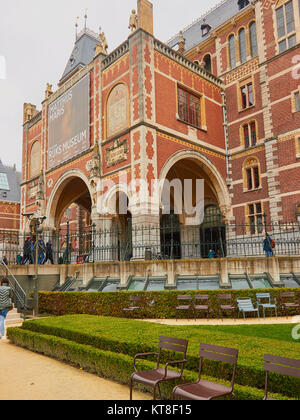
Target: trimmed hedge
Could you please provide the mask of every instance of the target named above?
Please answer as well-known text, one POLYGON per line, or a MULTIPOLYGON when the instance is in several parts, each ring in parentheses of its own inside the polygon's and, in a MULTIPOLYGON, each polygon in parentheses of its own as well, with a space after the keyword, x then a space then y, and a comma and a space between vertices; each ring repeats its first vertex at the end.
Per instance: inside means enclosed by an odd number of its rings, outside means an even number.
MULTIPOLYGON (((177 298, 178 295, 186 294, 195 295, 200 293, 209 294, 211 310, 210 318, 220 318, 218 299, 218 295, 231 293, 234 299, 245 297, 249 297, 256 301, 256 293, 270 293, 272 298, 276 298, 278 305, 278 316, 284 316, 288 314, 280 306, 280 292, 287 291, 295 292, 298 300, 300 300, 300 289, 253 289, 249 290, 229 290, 189 291, 134 292, 98 292, 94 293, 82 292, 39 292, 39 312, 42 314, 61 315, 76 314, 85 314, 103 316, 109 316, 121 318, 125 316, 124 312, 123 308, 130 305, 129 297, 134 295, 143 297, 143 309, 139 315, 135 312, 126 316, 139 316, 140 318, 157 319, 163 319, 186 318, 187 314, 183 311, 175 311, 178 305, 177 298)), ((289 310, 288 315, 299 315, 299 310, 289 310)), ((206 314, 201 312, 197 314, 197 318, 206 317, 206 314)), ((235 317, 239 316, 236 309, 235 317)), ((189 313, 190 317, 193 317, 193 313, 189 313)))
MULTIPOLYGON (((133 372, 133 361, 132 357, 122 354, 100 350, 91 346, 79 344, 71 341, 53 336, 41 334, 17 328, 12 328, 8 330, 8 337, 11 341, 14 344, 47 356, 55 358, 61 361, 66 362, 81 368, 91 373, 94 373, 104 378, 110 379, 122 384, 129 384, 130 377, 133 372)), ((264 392, 260 390, 246 386, 236 385, 235 388, 236 397, 242 400, 262 400, 264 392)), ((164 399, 170 399, 173 387, 179 383, 175 382, 164 383, 161 387, 162 395, 164 399)), ((154 363, 143 360, 139 361, 138 368, 142 370, 151 369, 155 367, 154 363)), ((185 370, 184 378, 188 383, 197 380, 197 373, 185 370)), ((271 394, 272 397, 282 400, 289 399, 279 394, 271 394)), ((204 376, 203 379, 214 381, 211 377, 204 376)), ((227 385, 229 384, 223 381, 217 381, 222 384, 227 385)), ((142 386, 137 388, 144 390, 142 386)))
MULTIPOLYGON (((236 382, 243 386, 257 387, 263 389, 265 381, 265 374, 263 368, 264 354, 269 353, 294 358, 299 358, 299 343, 291 341, 249 336, 230 333, 223 331, 216 331, 213 327, 207 328, 199 326, 169 326, 131 320, 99 317, 82 315, 84 316, 69 316, 36 320, 23 323, 23 329, 31 332, 53 336, 106 351, 129 356, 132 358, 138 353, 157 351, 157 341, 159 335, 171 336, 189 339, 187 370, 197 372, 199 365, 198 353, 200 342, 239 348, 240 352, 236 382)), ((291 397, 299 398, 300 393, 299 380, 275 375, 272 379, 272 391, 282 393, 291 397)), ((205 372, 212 377, 230 379, 232 371, 231 367, 212 361, 206 361, 205 372)), ((284 335, 291 331, 291 326, 278 325, 278 330, 282 330, 284 335)))

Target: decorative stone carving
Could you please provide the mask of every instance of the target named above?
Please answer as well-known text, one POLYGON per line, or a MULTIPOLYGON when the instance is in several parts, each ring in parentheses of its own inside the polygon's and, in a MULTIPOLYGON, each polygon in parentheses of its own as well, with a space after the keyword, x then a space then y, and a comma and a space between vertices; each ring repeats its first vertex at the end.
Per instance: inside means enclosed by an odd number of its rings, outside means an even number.
POLYGON ((99 37, 101 41, 98 45, 97 43, 97 45, 95 53, 95 57, 100 54, 108 55, 108 44, 104 32, 103 32, 99 34, 99 37))
POLYGON ((183 54, 185 51, 185 41, 186 41, 184 37, 183 38, 183 33, 184 32, 180 31, 179 36, 178 47, 179 45, 178 52, 179 54, 183 54))
POLYGON ((48 83, 47 82, 45 94, 45 99, 48 99, 53 93, 52 89, 52 85, 48 83))
POLYGON ((134 32, 137 28, 138 30, 138 17, 136 13, 136 10, 132 10, 132 13, 130 17, 129 25, 128 29, 132 30, 131 31, 131 33, 134 32))
POLYGON ((29 103, 25 103, 24 105, 23 118, 23 122, 25 123, 29 121, 33 118, 38 114, 38 112, 35 105, 29 103))
POLYGON ((100 177, 100 163, 99 148, 97 143, 94 148, 94 149, 91 161, 89 161, 88 166, 88 170, 90 171, 89 178, 91 179, 95 178, 100 177))
POLYGON ((127 128, 129 124, 129 112, 128 95, 128 91, 126 85, 122 84, 118 84, 111 92, 108 99, 107 104, 107 137, 114 136, 112 135, 119 133, 123 129, 127 128))
POLYGON ((127 160, 128 152, 129 151, 128 144, 127 140, 123 140, 121 143, 119 140, 116 140, 111 147, 107 149, 106 156, 106 161, 107 167, 111 167, 116 165, 126 160, 127 160))

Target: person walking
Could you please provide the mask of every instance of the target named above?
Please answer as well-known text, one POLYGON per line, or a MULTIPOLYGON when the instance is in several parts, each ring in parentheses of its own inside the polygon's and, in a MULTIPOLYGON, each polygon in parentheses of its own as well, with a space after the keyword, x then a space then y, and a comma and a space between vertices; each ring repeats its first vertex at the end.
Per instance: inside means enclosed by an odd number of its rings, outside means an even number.
POLYGON ((0 294, 0 339, 4 338, 5 334, 5 321, 8 313, 13 307, 11 297, 12 299, 12 291, 10 287, 9 286, 9 280, 5 277, 1 279, 0 294))
POLYGON ((22 266, 23 265, 25 265, 29 260, 29 264, 33 264, 32 254, 31 243, 30 237, 27 237, 24 243, 23 252, 22 266))
POLYGON ((53 265, 54 265, 53 256, 52 246, 51 242, 47 242, 46 247, 46 257, 43 263, 44 265, 49 259, 51 263, 53 265))
POLYGON ((45 257, 46 247, 43 239, 39 239, 38 242, 38 264, 40 265, 44 263, 45 257))
POLYGON ((9 263, 6 256, 3 256, 2 260, 7 267, 9 264, 9 263))

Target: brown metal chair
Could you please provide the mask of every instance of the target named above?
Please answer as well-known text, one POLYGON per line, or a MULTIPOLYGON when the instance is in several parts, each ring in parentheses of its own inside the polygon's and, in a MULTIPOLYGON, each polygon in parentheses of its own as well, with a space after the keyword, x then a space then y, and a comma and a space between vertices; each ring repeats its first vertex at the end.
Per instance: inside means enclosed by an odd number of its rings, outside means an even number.
POLYGON ((141 311, 142 307, 141 308, 142 298, 139 296, 131 296, 130 299, 130 306, 126 308, 123 308, 123 311, 126 313, 131 313, 139 311, 141 311))
POLYGON ((233 299, 232 294, 219 294, 218 297, 219 310, 221 315, 222 320, 223 318, 224 313, 228 313, 229 312, 234 313, 236 309, 233 299))
POLYGON ((160 383, 163 382, 182 378, 184 368, 186 361, 186 355, 188 343, 188 340, 174 338, 163 336, 159 336, 159 353, 151 353, 137 354, 134 358, 134 367, 135 373, 132 374, 130 384, 130 400, 132 400, 133 382, 137 382, 144 385, 149 386, 153 388, 153 399, 156 400, 156 387, 158 387, 160 396, 161 397, 160 383), (144 357, 150 356, 153 355, 157 356, 157 366, 155 370, 137 371, 136 364, 136 359, 144 357), (160 367, 160 363, 162 354, 162 350, 170 350, 178 353, 182 353, 182 359, 177 361, 169 361, 164 367, 160 367), (168 368, 173 365, 181 365, 181 371, 179 372, 170 369, 168 368))
POLYGON ((291 309, 295 309, 300 308, 300 299, 298 299, 298 302, 295 302, 296 298, 296 294, 293 292, 281 292, 280 295, 280 300, 282 308, 285 309, 286 312, 290 310, 291 309), (292 300, 293 298, 293 302, 292 300))
POLYGON ((235 379, 237 367, 238 353, 237 349, 223 347, 206 344, 200 344, 200 365, 198 382, 189 384, 180 385, 174 388, 173 393, 173 401, 176 397, 187 400, 211 400, 229 395, 231 395, 236 399, 233 391, 234 389, 235 379), (229 387, 201 379, 204 358, 206 359, 228 363, 233 365, 232 385, 229 387))
MULTIPOLYGON (((176 308, 176 315, 178 315, 178 310, 179 311, 184 311, 188 313, 191 311, 192 305, 192 296, 190 295, 180 295, 177 297, 178 305, 176 308)), ((176 321, 178 320, 178 316, 176 317, 176 321)))
POLYGON ((194 306, 194 310, 195 322, 196 320, 196 312, 199 311, 199 312, 201 311, 206 312, 207 316, 208 319, 210 314, 210 309, 209 296, 207 295, 195 295, 194 299, 195 301, 194 306))
POLYGON ((270 400, 276 400, 268 396, 269 378, 269 373, 275 373, 292 377, 300 378, 300 360, 294 359, 290 359, 282 357, 269 355, 265 355, 265 361, 264 368, 266 373, 265 388, 265 394, 264 399, 265 401, 270 400))

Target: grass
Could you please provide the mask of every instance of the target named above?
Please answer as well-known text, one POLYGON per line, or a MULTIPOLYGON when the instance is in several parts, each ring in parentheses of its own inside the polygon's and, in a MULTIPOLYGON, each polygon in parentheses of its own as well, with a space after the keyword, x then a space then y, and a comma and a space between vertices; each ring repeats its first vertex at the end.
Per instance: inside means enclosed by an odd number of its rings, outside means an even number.
MULTIPOLYGON (((87 315, 69 315, 71 316, 54 317, 24 322, 23 329, 60 338, 106 351, 123 354, 133 357, 136 353, 156 351, 159 335, 189 339, 187 370, 197 372, 199 361, 198 357, 200 342, 235 348, 239 348, 239 361, 236 382, 244 386, 263 388, 265 378, 263 367, 265 354, 272 354, 292 358, 299 359, 300 350, 299 341, 293 341, 291 334, 293 325, 289 324, 285 325, 226 326, 171 326, 131 320, 87 315)), ((276 379, 274 392, 285 393, 290 396, 300 395, 300 382, 289 378, 283 379, 279 375, 276 379)), ((219 363, 207 362, 207 375, 230 378, 230 369, 220 369, 219 363)))

